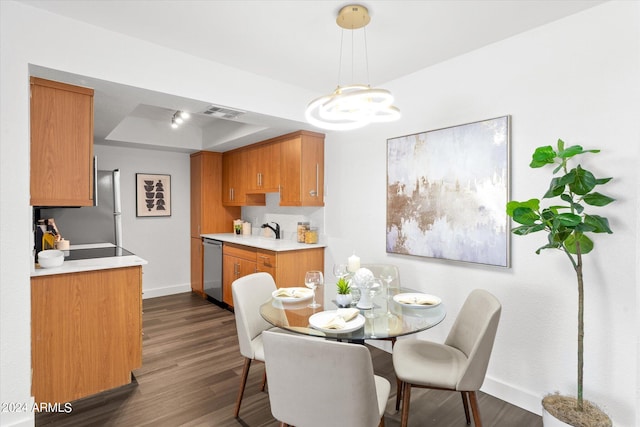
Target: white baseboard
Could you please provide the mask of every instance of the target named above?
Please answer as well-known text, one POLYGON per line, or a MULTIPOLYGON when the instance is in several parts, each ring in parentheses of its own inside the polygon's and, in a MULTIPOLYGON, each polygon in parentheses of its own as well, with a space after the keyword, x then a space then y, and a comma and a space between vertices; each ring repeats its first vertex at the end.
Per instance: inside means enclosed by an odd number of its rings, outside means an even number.
POLYGON ((169 286, 160 288, 143 288, 143 299, 153 298, 187 292, 191 292, 191 287, 190 283, 185 283, 187 284, 182 284, 169 286))
POLYGON ((535 395, 528 391, 523 390, 513 385, 503 383, 488 376, 486 376, 481 391, 505 401, 537 415, 542 415, 542 396, 535 395))

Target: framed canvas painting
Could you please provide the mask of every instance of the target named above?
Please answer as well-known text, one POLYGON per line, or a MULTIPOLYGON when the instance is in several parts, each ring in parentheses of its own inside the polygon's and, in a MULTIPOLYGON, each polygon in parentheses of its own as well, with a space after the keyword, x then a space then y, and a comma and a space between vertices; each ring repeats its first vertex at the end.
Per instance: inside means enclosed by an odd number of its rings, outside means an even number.
POLYGON ((496 118, 394 138, 387 139, 387 205, 386 252, 507 267, 510 263, 509 244, 509 222, 506 213, 506 205, 509 195, 510 116, 496 118))
POLYGON ((136 217, 148 217, 171 216, 171 175, 149 174, 136 173, 136 217))

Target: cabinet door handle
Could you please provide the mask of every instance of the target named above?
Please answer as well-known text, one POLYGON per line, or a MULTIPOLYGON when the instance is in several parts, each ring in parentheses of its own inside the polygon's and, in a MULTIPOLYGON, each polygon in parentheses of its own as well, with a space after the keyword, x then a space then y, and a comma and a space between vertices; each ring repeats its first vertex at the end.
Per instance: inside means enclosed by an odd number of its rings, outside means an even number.
POLYGON ((319 196, 318 195, 319 177, 319 165, 320 164, 316 163, 316 186, 315 190, 313 190, 309 191, 310 196, 315 197, 319 196))

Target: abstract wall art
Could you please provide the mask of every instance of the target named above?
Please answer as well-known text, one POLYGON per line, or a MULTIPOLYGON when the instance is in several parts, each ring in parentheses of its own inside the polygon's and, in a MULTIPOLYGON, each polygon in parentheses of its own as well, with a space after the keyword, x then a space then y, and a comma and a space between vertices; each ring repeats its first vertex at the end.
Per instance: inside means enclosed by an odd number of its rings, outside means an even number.
POLYGON ((147 174, 136 173, 136 204, 137 208, 136 213, 136 217, 148 217, 171 216, 171 175, 147 174))
POLYGON ((388 139, 387 144, 387 209, 386 252, 505 267, 509 267, 509 223, 505 208, 509 196, 510 116, 504 116, 466 124, 388 139))

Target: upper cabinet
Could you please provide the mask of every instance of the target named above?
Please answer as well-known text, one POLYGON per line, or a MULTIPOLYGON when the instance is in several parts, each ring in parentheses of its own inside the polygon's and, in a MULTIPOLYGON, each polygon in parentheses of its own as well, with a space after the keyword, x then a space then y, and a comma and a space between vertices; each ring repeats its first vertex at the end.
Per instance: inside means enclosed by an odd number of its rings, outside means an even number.
POLYGON ((280 201, 280 206, 324 206, 324 135, 312 132, 300 131, 290 135, 280 143, 281 176, 280 201))
POLYGON ((259 144, 252 146, 246 150, 247 160, 247 173, 246 180, 248 193, 257 192, 267 193, 279 191, 280 177, 280 148, 278 143, 268 143, 266 144, 259 144))
POLYGON ((223 153, 223 203, 228 206, 265 206, 265 193, 280 192, 280 206, 324 206, 324 134, 306 131, 298 131, 254 144, 250 146, 223 153))
POLYGON ((93 89, 74 86, 62 83, 31 77, 30 83, 31 89, 30 114, 31 123, 30 176, 30 205, 35 206, 93 206, 93 89))
POLYGON ((222 153, 201 151, 190 155, 191 201, 191 237, 198 237, 202 234, 229 232, 233 229, 233 220, 240 217, 240 208, 222 207, 222 189, 220 184, 222 176, 222 153))

